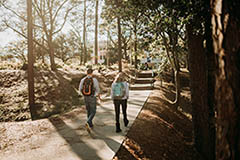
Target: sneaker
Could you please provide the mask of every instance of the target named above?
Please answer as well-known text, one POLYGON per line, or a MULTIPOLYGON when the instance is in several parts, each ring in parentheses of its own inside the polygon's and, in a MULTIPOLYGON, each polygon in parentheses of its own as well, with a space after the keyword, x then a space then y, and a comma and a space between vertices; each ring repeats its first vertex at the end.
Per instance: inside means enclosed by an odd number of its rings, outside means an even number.
POLYGON ((86 123, 85 126, 87 130, 88 133, 91 133, 91 131, 90 127, 88 123, 86 123))
POLYGON ((89 127, 92 128, 94 127, 93 123, 91 126, 89 123, 89 127))
POLYGON ((118 123, 120 122, 116 123, 116 131, 117 133, 121 132, 120 123, 118 123))
POLYGON ((116 133, 118 133, 122 131, 120 128, 117 128, 116 131, 116 133))

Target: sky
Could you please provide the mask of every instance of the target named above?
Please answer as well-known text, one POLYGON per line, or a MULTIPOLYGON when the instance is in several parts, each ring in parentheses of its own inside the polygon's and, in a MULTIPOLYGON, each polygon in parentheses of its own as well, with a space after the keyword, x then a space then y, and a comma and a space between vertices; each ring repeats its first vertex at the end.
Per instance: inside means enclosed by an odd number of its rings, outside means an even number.
MULTIPOLYGON (((16 40, 18 36, 17 33, 16 33, 13 31, 9 29, 3 32, 0 32, 0 51, 2 47, 3 48, 10 42, 16 40)), ((62 31, 63 33, 67 33, 71 27, 70 26, 68 23, 66 23, 62 31)), ((101 12, 101 4, 99 7, 99 21, 101 20, 100 16, 101 12)), ((89 35, 90 37, 94 35, 95 34, 91 35, 91 33, 89 33, 89 35)), ((89 38, 92 39, 94 38, 89 38)), ((1 13, 1 9, 0 11, 1 13)))
MULTIPOLYGON (((10 29, 7 29, 7 30, 0 32, 0 48, 2 48, 6 46, 9 42, 16 40, 19 36, 18 34, 10 29)), ((70 25, 65 24, 65 27, 64 27, 62 32, 65 33, 67 33, 68 29, 69 31, 70 25)))
POLYGON ((7 30, 3 32, 0 32, 0 47, 2 47, 7 46, 5 45, 11 41, 15 40, 17 37, 16 33, 14 33, 14 32, 10 30, 7 30))

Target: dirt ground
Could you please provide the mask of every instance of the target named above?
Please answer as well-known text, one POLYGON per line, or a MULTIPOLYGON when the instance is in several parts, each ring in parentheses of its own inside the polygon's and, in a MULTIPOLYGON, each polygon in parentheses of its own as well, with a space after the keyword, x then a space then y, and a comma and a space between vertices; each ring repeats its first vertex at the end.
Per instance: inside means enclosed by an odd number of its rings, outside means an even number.
POLYGON ((180 103, 178 109, 170 102, 174 100, 174 96, 173 85, 164 81, 162 87, 159 80, 155 84, 156 89, 151 93, 147 101, 132 126, 120 148, 113 159, 114 160, 177 160, 202 160, 201 156, 195 149, 193 141, 193 128, 192 124, 191 115, 190 96, 189 87, 183 87, 181 97, 180 103))

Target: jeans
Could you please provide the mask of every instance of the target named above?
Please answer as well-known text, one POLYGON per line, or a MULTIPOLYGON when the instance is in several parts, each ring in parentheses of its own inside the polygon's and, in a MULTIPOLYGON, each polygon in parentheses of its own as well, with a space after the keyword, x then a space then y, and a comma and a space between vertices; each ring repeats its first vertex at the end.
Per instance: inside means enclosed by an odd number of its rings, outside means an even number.
POLYGON ((96 113, 96 97, 94 96, 84 96, 85 106, 86 104, 87 116, 87 122, 91 128, 92 126, 93 128, 93 124, 92 121, 96 113))
POLYGON ((114 100, 115 114, 116 124, 119 124, 120 108, 120 104, 122 107, 122 111, 124 119, 124 122, 128 121, 127 118, 127 111, 126 113, 127 107, 127 99, 123 99, 125 100, 114 100))

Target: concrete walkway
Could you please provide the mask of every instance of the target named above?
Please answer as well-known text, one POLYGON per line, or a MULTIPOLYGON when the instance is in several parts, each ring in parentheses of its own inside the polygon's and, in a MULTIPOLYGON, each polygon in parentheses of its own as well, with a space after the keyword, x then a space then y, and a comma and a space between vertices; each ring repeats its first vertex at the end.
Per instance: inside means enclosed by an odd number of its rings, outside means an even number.
POLYGON ((119 148, 133 122, 134 121, 150 93, 150 90, 145 90, 143 91, 130 91, 130 98, 128 102, 128 107, 127 111, 129 120, 129 126, 125 128, 122 118, 122 113, 120 117, 121 121, 120 120, 122 132, 120 133, 115 133, 115 121, 113 103, 109 97, 103 98, 106 100, 98 105, 96 115, 94 121, 94 128, 90 135, 86 130, 84 126, 86 119, 86 112, 83 107, 76 109, 71 112, 60 117, 56 117, 48 119, 33 121, 14 123, 0 123, 0 135, 1 133, 3 138, 6 133, 6 137, 0 143, 0 154, 1 160, 108 160, 112 159, 119 148), (4 146, 6 140, 13 145, 4 146))

